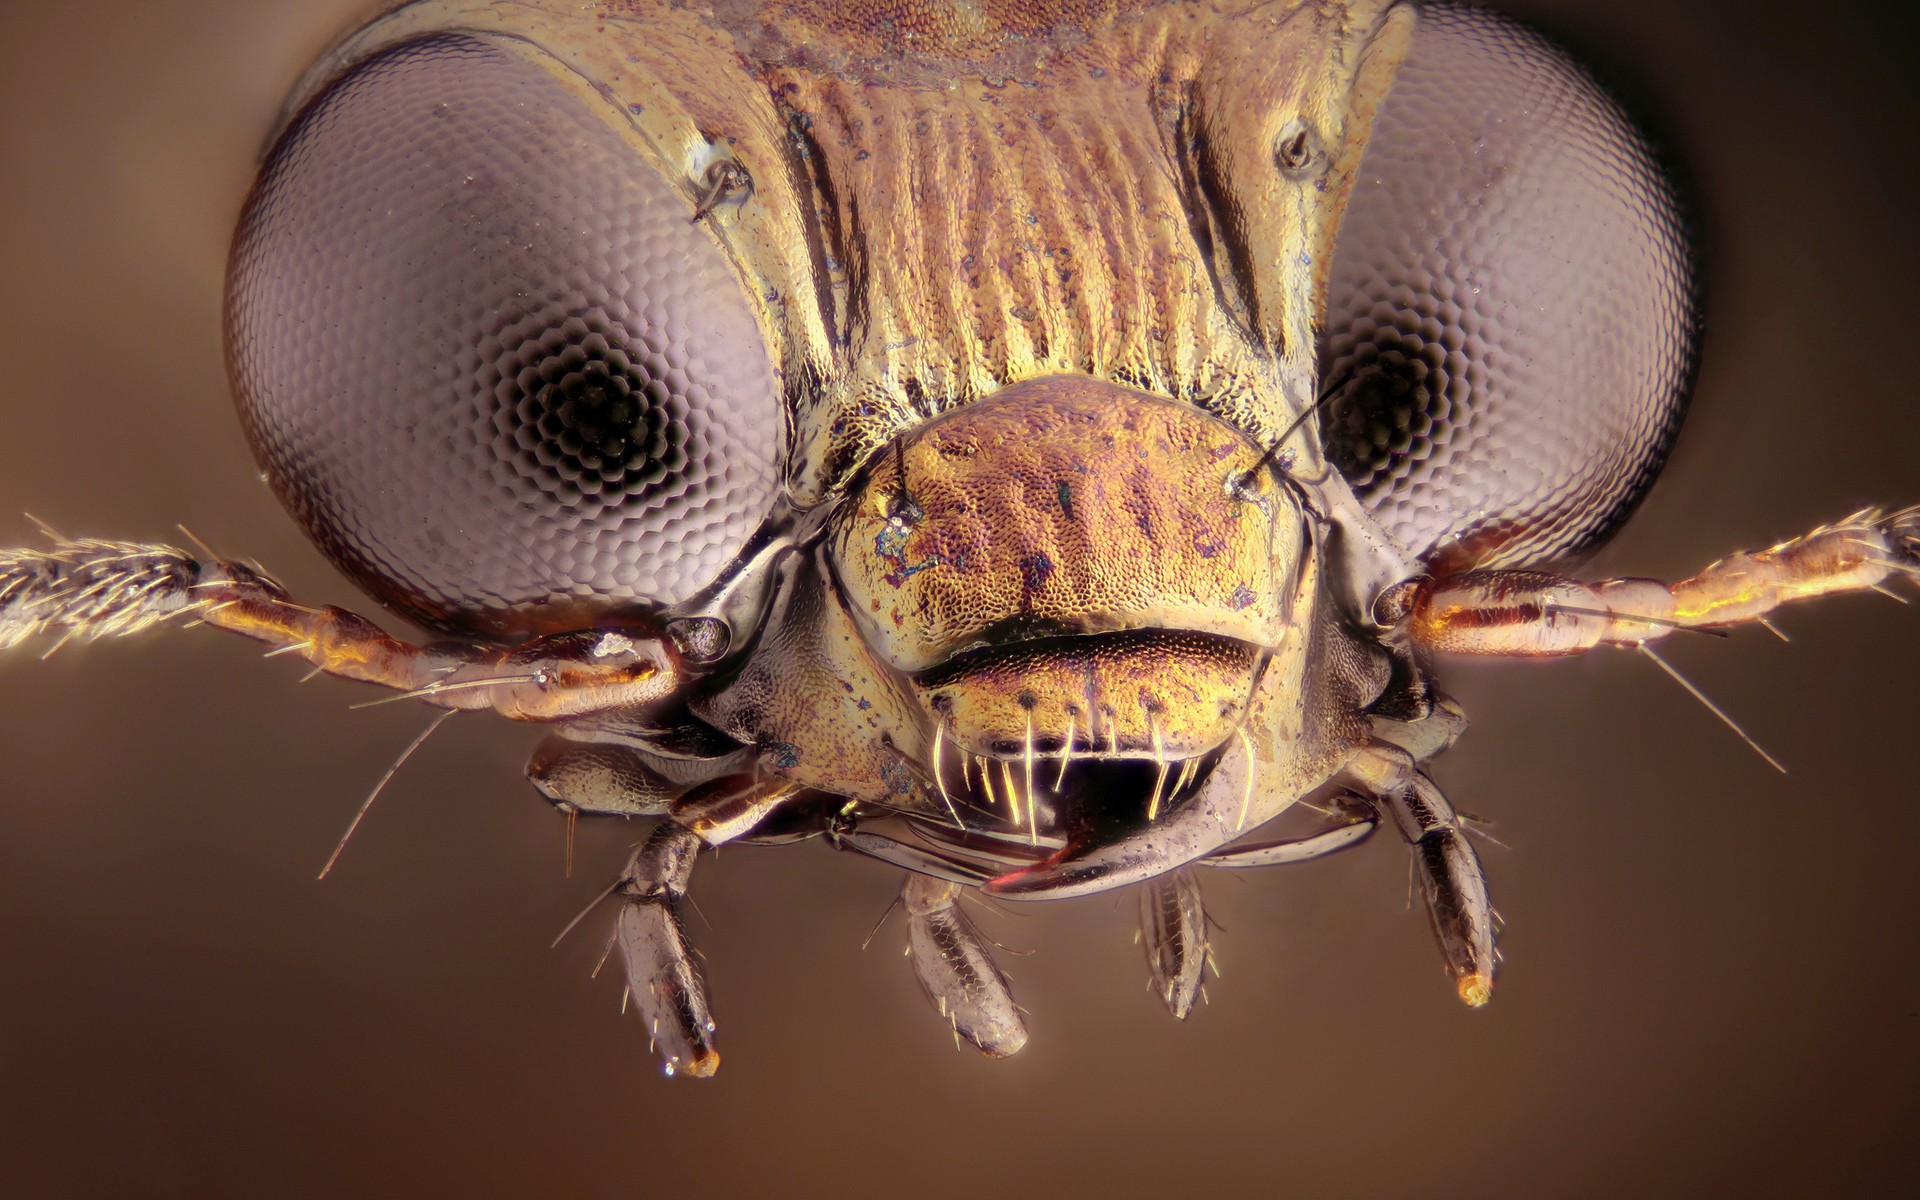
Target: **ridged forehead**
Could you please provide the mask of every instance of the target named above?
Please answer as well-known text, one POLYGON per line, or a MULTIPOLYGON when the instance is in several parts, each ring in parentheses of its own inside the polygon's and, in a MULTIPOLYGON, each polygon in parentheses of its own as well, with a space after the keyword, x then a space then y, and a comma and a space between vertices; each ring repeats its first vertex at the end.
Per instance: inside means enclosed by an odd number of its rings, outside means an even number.
POLYGON ((752 59, 774 66, 813 69, 861 83, 940 88, 961 75, 1022 77, 1032 75, 1050 58, 1084 43, 1117 22, 1135 20, 1153 10, 1168 7, 1175 0, 978 0, 972 3, 940 3, 927 0, 868 0, 844 4, 829 0, 721 0, 712 7, 716 22, 732 31, 752 59))
POLYGON ((925 420, 1024 380, 1065 372, 1088 375, 1203 407, 1260 441, 1277 437, 1313 393, 1313 316, 1347 178, 1406 29, 1390 0, 1319 3, 934 4, 725 1, 708 9, 637 1, 592 7, 537 0, 507 6, 435 0, 398 9, 340 45, 326 72, 395 41, 452 28, 521 38, 538 45, 572 76, 621 103, 663 174, 697 191, 699 173, 722 151, 753 174, 753 196, 716 225, 766 335, 794 421, 788 490, 803 505, 833 495, 878 448, 925 420), (1283 180, 1274 163, 1276 133, 1303 118, 1325 145, 1328 170, 1314 180, 1283 180))

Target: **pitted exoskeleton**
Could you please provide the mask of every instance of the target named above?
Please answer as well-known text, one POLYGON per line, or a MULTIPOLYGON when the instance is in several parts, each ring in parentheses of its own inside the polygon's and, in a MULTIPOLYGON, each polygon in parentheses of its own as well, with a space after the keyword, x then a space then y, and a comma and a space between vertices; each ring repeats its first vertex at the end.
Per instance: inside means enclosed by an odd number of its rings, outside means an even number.
POLYGON ((336 45, 296 94, 241 220, 229 288, 228 339, 243 419, 271 482, 320 547, 381 602, 448 637, 416 647, 345 611, 302 607, 257 568, 159 546, 75 540, 0 555, 0 640, 129 633, 170 617, 235 630, 326 671, 430 704, 551 725, 527 773, 561 810, 651 823, 611 896, 631 994, 670 1072, 703 1076, 717 1065, 714 1021, 678 909, 705 847, 813 838, 905 868, 901 899, 913 970, 953 1034, 999 1056, 1025 1044, 1022 1011, 958 897, 1053 898, 1137 885, 1151 979, 1176 1016, 1192 1011, 1210 950, 1201 870, 1300 862, 1356 844, 1385 821, 1406 841, 1453 986, 1473 1006, 1492 995, 1495 923, 1477 856, 1427 767, 1465 724, 1435 681, 1435 654, 1565 654, 1764 618, 1781 602, 1913 575, 1920 515, 1869 513, 1677 583, 1575 580, 1564 566, 1622 520, 1658 469, 1682 413, 1697 321, 1682 221, 1658 165, 1605 95, 1550 45, 1484 11, 1391 4, 1124 3, 1101 9, 1005 1, 952 12, 864 5, 466 4, 407 3, 336 45), (1325 810, 1319 829, 1281 832, 1276 819, 1304 802, 1325 810))

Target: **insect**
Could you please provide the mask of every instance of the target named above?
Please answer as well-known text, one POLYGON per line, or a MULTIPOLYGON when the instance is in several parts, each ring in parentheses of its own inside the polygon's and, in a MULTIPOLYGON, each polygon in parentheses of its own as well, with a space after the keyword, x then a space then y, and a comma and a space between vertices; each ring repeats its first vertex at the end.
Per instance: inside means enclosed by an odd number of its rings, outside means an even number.
POLYGON ((825 10, 518 9, 506 17, 423 3, 398 9, 338 45, 296 94, 235 242, 228 333, 243 414, 264 467, 316 543, 381 602, 452 639, 414 647, 343 611, 301 606, 260 571, 206 551, 68 539, 10 555, 0 573, 0 636, 103 636, 177 619, 214 625, 444 710, 488 710, 555 728, 528 771, 565 811, 661 819, 616 886, 616 947, 669 1072, 706 1075, 718 1064, 713 1024, 678 910, 700 849, 730 841, 814 838, 899 865, 914 970, 951 1029, 992 1055, 1019 1050, 1026 1031, 1007 982, 955 900, 965 890, 1043 899, 1138 885, 1153 980, 1179 1016, 1196 1002, 1208 947, 1199 871, 1299 862, 1355 844, 1384 822, 1409 844, 1444 960, 1463 1001, 1485 1004, 1495 976, 1494 923, 1476 852, 1425 769, 1463 725, 1434 680, 1432 654, 1551 655, 1765 618, 1781 600, 1879 586, 1915 568, 1915 514, 1868 512, 1678 583, 1586 582, 1533 569, 1588 548, 1626 515, 1666 455, 1689 379, 1694 317, 1682 232, 1664 181, 1609 101, 1552 50, 1492 15, 1450 8, 1154 6, 1112 15, 1014 9, 903 26, 825 10), (1517 129, 1529 88, 1549 88, 1573 113, 1517 129), (1272 823, 1302 801, 1326 809, 1322 829, 1278 834, 1272 823))

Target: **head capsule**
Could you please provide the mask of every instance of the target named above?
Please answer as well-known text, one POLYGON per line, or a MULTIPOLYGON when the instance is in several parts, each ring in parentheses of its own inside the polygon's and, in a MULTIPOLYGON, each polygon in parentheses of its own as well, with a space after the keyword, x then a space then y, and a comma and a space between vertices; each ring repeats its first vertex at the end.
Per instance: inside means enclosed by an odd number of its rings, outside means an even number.
MULTIPOLYGON (((1237 739, 1277 658, 1303 659, 1314 605, 1309 520, 1287 482, 1267 469, 1262 449, 1230 425, 1191 406, 1080 375, 1021 382, 904 435, 869 463, 828 535, 830 569, 853 623, 874 655, 903 675, 920 717, 933 731, 925 770, 957 819, 941 837, 1024 842, 1031 853, 1065 859, 1146 833, 1202 798, 1221 763, 1261 738, 1237 739)), ((1225 773, 1250 780, 1251 763, 1225 773)))

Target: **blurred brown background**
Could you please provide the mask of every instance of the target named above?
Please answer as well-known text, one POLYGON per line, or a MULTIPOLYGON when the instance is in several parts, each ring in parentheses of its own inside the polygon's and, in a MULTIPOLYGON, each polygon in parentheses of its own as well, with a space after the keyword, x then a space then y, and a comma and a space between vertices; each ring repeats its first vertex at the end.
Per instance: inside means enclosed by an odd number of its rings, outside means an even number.
MULTIPOLYGON (((1920 1177, 1920 933, 1913 914, 1920 812, 1911 753, 1920 704, 1920 613, 1868 595, 1787 614, 1788 645, 1759 632, 1674 644, 1670 655, 1794 769, 1779 778, 1651 666, 1621 654, 1549 665, 1456 664, 1445 677, 1476 723, 1439 775, 1459 806, 1491 818, 1510 849, 1486 849, 1509 956, 1495 1004, 1474 1014, 1452 1000, 1391 838, 1322 864, 1211 883, 1225 975, 1190 1025, 1176 1026, 1144 987, 1130 898, 1018 908, 987 929, 1034 956, 1007 959, 1032 1020, 1031 1048, 1006 1064, 954 1052, 901 962, 898 924, 860 951, 893 886, 889 871, 814 848, 730 851, 696 876, 726 1068, 706 1086, 661 1080, 612 977, 590 980, 603 921, 549 952, 548 941, 615 871, 633 831, 583 824, 575 878, 562 878, 563 827, 519 778, 530 732, 474 717, 452 724, 398 777, 328 883, 312 879, 361 796, 426 717, 402 705, 349 712, 367 694, 207 632, 5 657, 0 673, 0 1193, 25 1196, 402 1196, 1275 1194, 1309 1196, 1911 1195, 1920 1177)), ((70 532, 169 540, 180 521, 223 548, 259 557, 307 599, 361 603, 303 542, 260 484, 228 406, 217 337, 224 240, 280 92, 361 0, 112 0, 84 5, 8 0, 0 25, 0 514, 29 510, 70 532)), ((1710 244, 1710 328, 1696 405, 1672 470, 1595 570, 1672 576, 1876 501, 1920 500, 1920 418, 1910 362, 1920 182, 1913 16, 1896 4, 1532 3, 1512 5, 1611 65, 1659 112, 1696 175, 1710 244)), ((25 519, 0 515, 0 543, 33 537, 25 519)))

